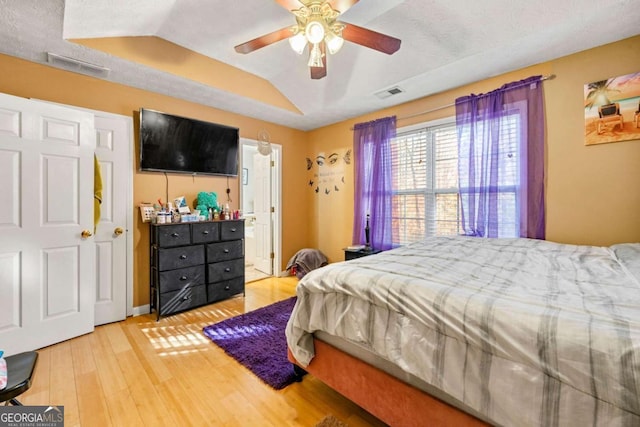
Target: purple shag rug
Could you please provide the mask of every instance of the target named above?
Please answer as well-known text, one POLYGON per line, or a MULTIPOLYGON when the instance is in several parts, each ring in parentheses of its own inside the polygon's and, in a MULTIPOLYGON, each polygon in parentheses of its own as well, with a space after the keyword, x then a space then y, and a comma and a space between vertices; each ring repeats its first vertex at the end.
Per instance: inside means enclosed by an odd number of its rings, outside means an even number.
POLYGON ((292 363, 287 358, 287 346, 285 334, 285 328, 295 303, 296 296, 267 306, 220 322, 203 328, 204 334, 231 356, 266 383, 275 389, 279 390, 300 379, 294 370, 292 363))

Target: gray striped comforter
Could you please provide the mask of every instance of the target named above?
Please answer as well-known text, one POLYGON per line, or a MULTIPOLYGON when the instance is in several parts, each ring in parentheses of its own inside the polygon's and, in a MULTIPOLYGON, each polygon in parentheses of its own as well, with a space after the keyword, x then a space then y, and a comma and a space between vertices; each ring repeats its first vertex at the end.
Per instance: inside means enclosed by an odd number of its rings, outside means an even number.
POLYGON ((298 299, 286 329, 288 346, 298 361, 306 365, 313 357, 312 332, 321 330, 360 344, 484 414, 496 424, 514 426, 580 426, 605 425, 640 426, 640 244, 615 245, 609 248, 567 245, 528 239, 488 239, 457 237, 441 237, 355 260, 337 263, 310 272, 297 286, 298 299))

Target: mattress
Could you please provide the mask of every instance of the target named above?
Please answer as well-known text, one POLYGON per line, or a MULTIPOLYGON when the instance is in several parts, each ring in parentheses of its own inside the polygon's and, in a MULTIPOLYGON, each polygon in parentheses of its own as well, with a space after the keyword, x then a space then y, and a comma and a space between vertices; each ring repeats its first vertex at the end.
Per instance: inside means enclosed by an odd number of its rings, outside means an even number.
POLYGON ((313 332, 322 331, 356 344, 480 414, 482 418, 499 425, 640 425, 640 244, 615 245, 610 248, 568 245, 528 239, 487 239, 451 237, 434 238, 379 254, 331 265, 311 272, 297 286, 298 299, 286 330, 288 345, 296 359, 305 366, 313 357, 313 332))

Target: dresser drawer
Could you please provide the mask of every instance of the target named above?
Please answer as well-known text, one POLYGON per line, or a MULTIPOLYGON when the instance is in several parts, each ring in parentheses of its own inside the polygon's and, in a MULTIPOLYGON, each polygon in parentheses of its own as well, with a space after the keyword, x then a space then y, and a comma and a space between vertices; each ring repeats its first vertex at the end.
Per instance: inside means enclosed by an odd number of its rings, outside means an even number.
POLYGON ((244 239, 244 221, 237 221, 230 220, 226 221, 220 221, 220 240, 224 241, 229 240, 244 239))
POLYGON ((229 241, 210 244, 206 245, 207 262, 216 262, 229 260, 243 257, 243 240, 235 240, 233 241, 229 241))
POLYGON ((215 242, 220 240, 219 235, 219 223, 215 222, 206 222, 202 223, 196 223, 192 224, 192 243, 204 243, 215 242))
POLYGON ((207 302, 209 303, 225 299, 231 296, 244 292, 244 277, 240 277, 229 280, 215 283, 207 284, 207 302))
POLYGON ((187 285, 182 288, 174 291, 160 293, 160 312, 164 315, 188 309, 206 304, 206 285, 197 285, 195 286, 187 285))
POLYGON ((177 224, 175 225, 162 225, 154 226, 153 228, 155 235, 154 241, 161 247, 168 247, 191 244, 191 238, 189 224, 177 224))
POLYGON ((240 257, 240 259, 208 264, 208 273, 207 278, 208 283, 217 282, 237 277, 244 277, 244 259, 240 257))
POLYGON ((163 248, 157 249, 158 253, 158 269, 162 271, 204 264, 205 260, 205 256, 204 245, 197 245, 195 246, 191 246, 172 248, 167 249, 163 248))
POLYGON ((205 265, 198 265, 198 266, 160 272, 158 275, 158 279, 157 288, 162 292, 173 291, 181 288, 187 285, 196 285, 205 283, 205 265))

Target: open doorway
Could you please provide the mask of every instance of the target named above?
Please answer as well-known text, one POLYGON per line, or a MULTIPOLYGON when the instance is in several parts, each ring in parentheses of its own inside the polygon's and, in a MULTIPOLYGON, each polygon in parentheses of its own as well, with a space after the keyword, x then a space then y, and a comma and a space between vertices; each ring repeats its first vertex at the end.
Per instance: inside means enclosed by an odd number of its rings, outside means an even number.
POLYGON ((275 275, 279 275, 281 241, 280 237, 281 213, 280 191, 281 169, 280 159, 281 153, 281 146, 271 143, 269 153, 258 149, 258 142, 242 138, 241 143, 241 207, 245 221, 245 281, 249 282, 275 275))

